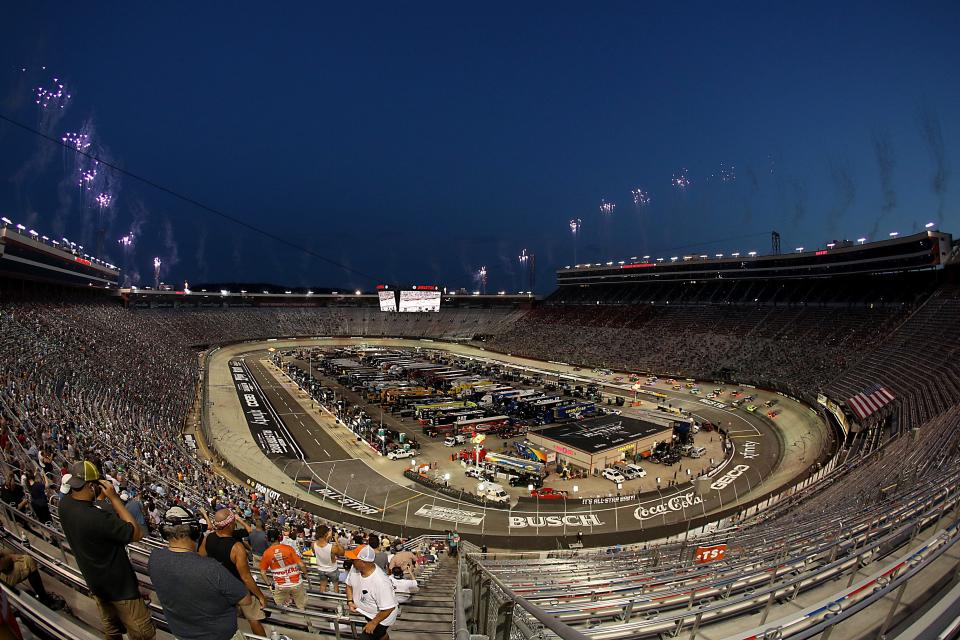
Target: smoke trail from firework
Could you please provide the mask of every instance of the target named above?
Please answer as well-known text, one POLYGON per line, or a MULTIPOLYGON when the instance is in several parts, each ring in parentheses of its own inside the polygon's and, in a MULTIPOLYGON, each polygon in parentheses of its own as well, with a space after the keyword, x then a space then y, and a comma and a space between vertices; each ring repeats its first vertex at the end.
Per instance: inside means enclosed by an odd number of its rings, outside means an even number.
POLYGON ((179 263, 179 252, 177 243, 175 239, 172 225, 169 219, 165 219, 164 224, 163 243, 167 253, 165 260, 165 270, 168 274, 171 269, 179 263))
POLYGON ((682 168, 679 172, 674 174, 671 180, 671 185, 675 188, 681 190, 685 190, 690 187, 692 183, 688 175, 688 171, 686 168, 682 168))
POLYGON ((944 214, 945 196, 949 174, 941 125, 939 116, 934 110, 927 108, 921 110, 918 117, 921 132, 934 164, 934 171, 931 182, 932 190, 939 200, 938 213, 937 212, 938 221, 942 224, 944 220, 944 214))
POLYGON ((160 275, 162 263, 161 259, 158 257, 153 258, 154 280, 154 288, 158 290, 160 282, 160 275))
POLYGON ((856 195, 856 187, 847 164, 831 160, 829 166, 830 178, 836 193, 837 201, 829 214, 828 224, 832 234, 837 223, 852 205, 856 195))
MULTIPOLYGON (((207 238, 207 229, 205 225, 200 225, 196 235, 196 240, 197 244, 194 263, 197 270, 196 276, 202 281, 207 279, 207 265, 205 257, 207 238)), ((299 272, 302 276, 309 273, 309 265, 303 260, 299 272)), ((307 283, 301 282, 305 287, 307 283)))
POLYGON ((799 225, 806 215, 807 201, 806 185, 795 178, 790 180, 790 185, 793 198, 792 207, 792 222, 795 227, 799 225))
POLYGON ((872 141, 878 166, 882 198, 882 203, 880 213, 876 218, 870 235, 870 239, 877 239, 880 226, 884 218, 895 209, 897 202, 896 192, 893 183, 893 173, 895 166, 894 154, 887 134, 883 132, 874 132, 872 141))

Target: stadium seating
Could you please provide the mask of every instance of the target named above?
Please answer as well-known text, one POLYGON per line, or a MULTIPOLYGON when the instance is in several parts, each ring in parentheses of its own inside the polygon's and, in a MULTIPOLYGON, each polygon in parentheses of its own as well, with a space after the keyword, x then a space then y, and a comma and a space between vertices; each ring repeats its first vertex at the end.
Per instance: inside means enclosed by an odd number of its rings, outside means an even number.
MULTIPOLYGON (((55 474, 69 460, 87 456, 152 502, 154 514, 175 501, 209 506, 211 500, 233 503, 240 512, 263 505, 262 499, 222 478, 181 439, 181 428, 199 394, 198 346, 268 337, 345 335, 423 337, 468 340, 482 335, 485 347, 516 354, 614 368, 751 382, 790 391, 808 399, 820 389, 839 401, 878 381, 897 394, 897 401, 873 420, 895 419, 890 442, 878 451, 856 450, 831 475, 763 511, 735 519, 683 543, 673 540, 614 552, 553 553, 547 558, 497 555, 469 560, 535 605, 596 638, 640 637, 722 622, 743 613, 786 602, 829 588, 838 577, 853 580, 868 566, 894 556, 956 519, 960 409, 960 323, 960 287, 944 282, 933 291, 900 291, 883 305, 873 303, 878 292, 805 283, 786 289, 763 284, 725 283, 716 289, 695 291, 678 284, 657 290, 653 305, 643 300, 652 292, 615 287, 590 305, 583 291, 561 291, 547 304, 528 310, 451 308, 436 314, 390 314, 363 307, 169 309, 127 309, 114 300, 82 295, 6 298, 0 305, 0 431, 4 432, 3 465, 32 474, 46 463, 55 474), (699 566, 691 564, 692 547, 723 542, 730 546, 723 562, 699 566)), ((55 513, 49 528, 35 521, 29 513, 7 513, 3 545, 34 555, 46 573, 83 592, 83 584, 59 540, 55 513), (19 528, 28 534, 29 546, 16 533, 19 528)), ((278 626, 331 633, 342 598, 313 593, 307 615, 277 610, 278 626)), ((299 526, 311 526, 320 520, 281 502, 270 507, 299 526)), ((430 637, 442 625, 410 619, 409 637, 430 637)), ((135 566, 141 571, 155 540, 145 540, 131 550, 135 566)), ((439 585, 450 577, 436 568, 439 585)))

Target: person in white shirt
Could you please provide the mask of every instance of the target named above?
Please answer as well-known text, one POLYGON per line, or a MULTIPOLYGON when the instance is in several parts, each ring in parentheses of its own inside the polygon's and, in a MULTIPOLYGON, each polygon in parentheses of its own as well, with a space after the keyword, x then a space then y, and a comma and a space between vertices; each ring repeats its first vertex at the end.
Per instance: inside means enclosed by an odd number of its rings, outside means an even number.
POLYGON ((338 557, 343 555, 344 551, 340 544, 331 540, 332 532, 328 526, 322 524, 318 527, 316 538, 312 545, 313 553, 318 571, 321 575, 319 586, 320 592, 326 592, 328 582, 332 584, 332 591, 339 592, 338 583, 340 582, 338 557))
POLYGON ((362 614, 367 620, 359 637, 363 640, 389 640, 388 629, 396 620, 399 609, 393 586, 387 576, 375 563, 376 553, 371 547, 364 545, 346 552, 346 556, 353 560, 353 567, 347 576, 346 585, 347 598, 350 611, 362 614))
POLYGON ((413 579, 405 579, 403 576, 404 573, 401 567, 397 566, 392 569, 392 573, 390 579, 394 587, 396 600, 397 598, 398 603, 403 603, 407 602, 411 599, 412 595, 418 593, 419 589, 417 580, 413 579))

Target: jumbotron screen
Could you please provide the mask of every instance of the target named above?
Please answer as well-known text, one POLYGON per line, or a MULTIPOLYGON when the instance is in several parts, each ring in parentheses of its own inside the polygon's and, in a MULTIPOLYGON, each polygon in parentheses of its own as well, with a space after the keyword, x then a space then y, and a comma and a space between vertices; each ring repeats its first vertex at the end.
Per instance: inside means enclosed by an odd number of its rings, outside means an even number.
POLYGON ((378 291, 380 310, 390 312, 397 312, 397 306, 396 297, 394 291, 378 291))
POLYGON ((440 308, 441 296, 440 291, 426 290, 403 290, 400 292, 399 305, 399 312, 439 312, 440 308))

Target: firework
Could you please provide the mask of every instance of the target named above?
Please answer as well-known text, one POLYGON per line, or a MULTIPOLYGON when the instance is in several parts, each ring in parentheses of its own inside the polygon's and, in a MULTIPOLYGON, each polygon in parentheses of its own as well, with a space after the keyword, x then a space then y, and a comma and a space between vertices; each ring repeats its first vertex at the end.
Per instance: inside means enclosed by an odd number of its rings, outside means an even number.
POLYGON ((109 207, 112 199, 112 196, 108 193, 101 193, 96 196, 95 200, 98 206, 102 209, 106 207, 109 207))
POLYGON ((573 238, 574 260, 574 264, 578 263, 577 262, 577 238, 580 230, 582 226, 582 220, 578 218, 574 218, 569 221, 569 227, 571 231, 573 238))
POLYGON ((602 199, 599 209, 601 214, 608 215, 612 214, 616 207, 616 203, 602 199))
POLYGON ((89 169, 85 169, 80 172, 78 182, 78 186, 83 187, 89 186, 96 178, 97 174, 97 168, 91 168, 89 169))
POLYGON ((45 132, 52 132, 56 125, 63 116, 72 96, 65 87, 64 83, 57 78, 53 78, 52 82, 48 83, 44 86, 38 86, 34 91, 34 100, 38 108, 38 127, 45 132))
POLYGON ((635 205, 639 208, 644 207, 650 204, 651 200, 649 193, 641 188, 637 188, 630 191, 635 205))
POLYGON ((88 134, 79 132, 67 132, 61 139, 64 144, 79 151, 85 151, 91 146, 90 137, 88 134))
POLYGON ((154 279, 155 289, 159 291, 160 277, 160 273, 162 262, 159 257, 155 257, 153 261, 154 273, 154 279))
POLYGON ((118 243, 125 249, 129 249, 133 245, 134 241, 134 233, 130 233, 118 239, 118 243))
POLYGON ((53 78, 52 83, 45 87, 43 86, 37 87, 34 93, 35 97, 35 103, 40 106, 41 111, 53 110, 57 109, 61 110, 65 108, 72 96, 65 88, 65 85, 57 78, 53 78))
POLYGON ((481 266, 476 273, 476 280, 480 283, 481 292, 485 294, 486 293, 487 277, 487 270, 486 266, 481 266))
POLYGON ((678 189, 683 190, 687 189, 692 184, 688 176, 688 171, 686 168, 682 168, 679 173, 674 174, 671 182, 672 186, 678 189))
POLYGON ((736 175, 735 166, 729 165, 721 164, 719 170, 715 173, 710 174, 707 181, 718 181, 722 183, 731 183, 736 181, 736 175))

